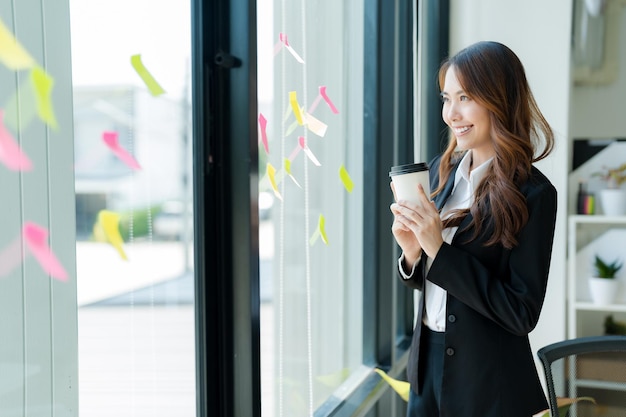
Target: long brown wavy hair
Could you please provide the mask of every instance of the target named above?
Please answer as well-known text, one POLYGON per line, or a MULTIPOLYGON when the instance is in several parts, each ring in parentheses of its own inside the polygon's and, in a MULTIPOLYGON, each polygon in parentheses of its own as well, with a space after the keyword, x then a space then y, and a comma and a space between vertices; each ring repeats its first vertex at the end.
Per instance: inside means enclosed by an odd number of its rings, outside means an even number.
MULTIPOLYGON (((528 211, 526 201, 519 187, 529 179, 533 163, 547 157, 554 147, 554 137, 552 129, 540 111, 529 87, 523 66, 516 54, 504 45, 496 42, 479 42, 462 50, 441 64, 438 75, 440 91, 444 88, 446 71, 452 67, 465 93, 487 109, 490 115, 492 132, 491 133, 495 154, 488 172, 477 188, 473 205, 467 210, 455 210, 444 223, 444 227, 458 226, 470 212, 473 220, 468 227, 475 227, 474 239, 483 232, 487 222, 493 224, 493 235, 487 240, 486 245, 500 243, 508 249, 517 245, 517 235, 528 220, 528 211)), ((459 157, 455 135, 450 131, 449 144, 442 157, 439 169, 439 185, 433 196, 442 191, 459 157)))

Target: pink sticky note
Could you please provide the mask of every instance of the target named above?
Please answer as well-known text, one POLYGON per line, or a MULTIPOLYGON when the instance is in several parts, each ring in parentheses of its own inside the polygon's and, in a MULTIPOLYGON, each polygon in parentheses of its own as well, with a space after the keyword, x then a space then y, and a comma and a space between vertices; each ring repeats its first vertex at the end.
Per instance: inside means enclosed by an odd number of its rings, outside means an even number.
POLYGON ((279 53, 282 48, 284 44, 283 44, 282 40, 280 40, 274 44, 273 53, 274 57, 275 56, 279 53))
POLYGON ((0 160, 8 169, 15 171, 28 171, 32 169, 32 164, 30 160, 27 156, 21 149, 19 145, 6 128, 4 124, 4 111, 0 109, 0 160))
POLYGON ((304 112, 304 118, 306 121, 306 127, 312 132, 321 137, 324 137, 328 127, 327 125, 310 114, 304 112))
POLYGON ((299 63, 304 64, 304 61, 300 56, 291 46, 288 41, 287 36, 286 34, 280 32, 279 37, 279 41, 283 43, 284 46, 299 63))
POLYGON ((16 267, 18 267, 23 260, 24 257, 22 251, 21 239, 17 237, 14 241, 1 250, 0 251, 0 278, 8 276, 16 267))
POLYGON ((258 119, 260 127, 261 139, 265 149, 265 153, 269 154, 269 149, 267 135, 266 129, 267 125, 267 121, 265 118, 262 113, 260 113, 258 119))
POLYGON ((326 102, 334 114, 339 114, 338 110, 328 96, 326 92, 326 86, 320 86, 319 88, 319 92, 322 97, 326 102))
POLYGON ((118 138, 118 132, 106 131, 103 134, 103 141, 118 158, 128 166, 132 169, 137 170, 141 169, 141 167, 133 156, 129 153, 124 148, 119 145, 118 138))
POLYGON ((322 99, 321 95, 318 94, 314 101, 313 102, 309 107, 307 111, 308 114, 313 114, 319 103, 322 99))
POLYGON ((289 155, 288 159, 291 161, 293 161, 298 154, 302 148, 300 145, 296 145, 296 146, 293 150, 291 154, 289 155))
POLYGON ((23 226, 22 233, 28 249, 37 260, 44 271, 54 278, 63 281, 67 281, 68 277, 67 273, 47 244, 48 232, 46 229, 32 222, 26 222, 23 226))
POLYGON ((306 144, 305 138, 301 136, 299 138, 299 142, 300 146, 310 160, 317 166, 321 166, 321 164, 317 159, 313 153, 308 147, 306 144))

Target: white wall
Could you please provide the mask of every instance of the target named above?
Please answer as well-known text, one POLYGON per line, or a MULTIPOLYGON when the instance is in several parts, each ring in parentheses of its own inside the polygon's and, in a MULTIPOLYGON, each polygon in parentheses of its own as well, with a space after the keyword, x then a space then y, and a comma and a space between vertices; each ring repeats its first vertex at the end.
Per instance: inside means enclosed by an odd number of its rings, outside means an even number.
MULTIPOLYGON (((75 238, 71 74, 70 58, 69 13, 67 1, 21 0, 0 0, 0 18, 36 60, 55 80, 52 96, 58 129, 49 129, 38 118, 11 131, 33 163, 33 171, 15 173, 0 163, 0 256, 11 254, 10 247, 18 252, 2 259, 0 282, 0 414, 4 417, 23 416, 36 417, 41 416, 70 417, 78 415, 76 284, 75 273, 75 238), (24 221, 30 221, 49 229, 48 243, 70 277, 64 282, 50 278, 31 254, 20 262, 20 251, 24 250, 21 231, 24 221), (8 271, 7 265, 13 262, 15 266, 8 271)), ((13 72, 0 63, 0 107, 4 109, 9 98, 28 77, 28 71, 13 72)), ((27 94, 22 94, 21 115, 28 111, 27 94)))
POLYGON ((534 351, 545 345, 565 338, 566 330, 565 284, 566 268, 566 207, 569 111, 570 85, 570 45, 572 0, 555 0, 548 2, 541 0, 516 1, 510 0, 484 0, 479 2, 463 0, 451 0, 450 43, 452 54, 472 43, 483 40, 499 41, 510 47, 520 58, 525 67, 530 84, 539 106, 556 133, 556 148, 551 156, 537 165, 549 177, 559 192, 558 202, 559 206, 551 272, 546 300, 539 324, 531 336, 531 343, 534 351))
POLYGON ((617 80, 609 84, 601 85, 577 85, 573 88, 572 101, 571 138, 603 138, 626 137, 626 125, 623 121, 624 117, 624 98, 626 91, 626 42, 626 7, 618 7, 619 12, 619 28, 615 31, 619 38, 618 45, 619 56, 612 59, 617 59, 618 66, 617 71, 617 80))

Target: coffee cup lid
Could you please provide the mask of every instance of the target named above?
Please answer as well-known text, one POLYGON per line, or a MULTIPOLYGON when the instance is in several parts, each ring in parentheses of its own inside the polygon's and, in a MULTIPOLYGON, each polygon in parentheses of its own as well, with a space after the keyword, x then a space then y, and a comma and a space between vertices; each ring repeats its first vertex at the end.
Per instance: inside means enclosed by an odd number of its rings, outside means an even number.
POLYGON ((400 165, 391 167, 389 174, 389 176, 399 175, 411 173, 416 172, 427 171, 429 168, 427 163, 416 163, 400 165))

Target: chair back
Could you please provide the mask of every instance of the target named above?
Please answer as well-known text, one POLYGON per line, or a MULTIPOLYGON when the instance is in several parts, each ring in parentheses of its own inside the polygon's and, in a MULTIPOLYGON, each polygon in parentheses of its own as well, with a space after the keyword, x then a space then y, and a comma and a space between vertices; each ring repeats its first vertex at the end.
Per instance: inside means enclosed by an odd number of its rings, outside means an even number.
POLYGON ((595 408, 591 402, 581 401, 571 406, 569 414, 559 415, 557 398, 567 398, 574 399, 584 397, 591 397, 603 410, 604 416, 626 416, 626 336, 596 336, 577 338, 554 343, 539 349, 537 354, 542 364, 545 375, 551 416, 556 417, 574 416, 579 417, 596 416, 595 408))

